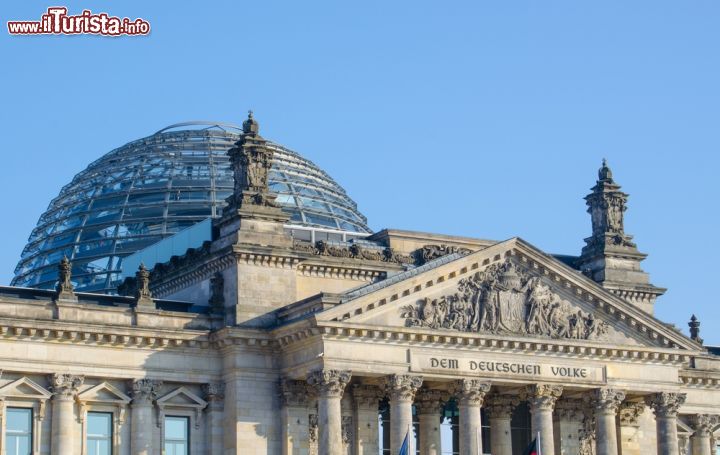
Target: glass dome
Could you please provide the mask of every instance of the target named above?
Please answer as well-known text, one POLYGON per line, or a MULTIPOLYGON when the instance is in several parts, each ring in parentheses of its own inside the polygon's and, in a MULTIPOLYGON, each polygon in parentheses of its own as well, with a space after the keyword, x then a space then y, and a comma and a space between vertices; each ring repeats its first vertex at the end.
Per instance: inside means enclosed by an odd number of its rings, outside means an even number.
MULTIPOLYGON (((63 256, 70 258, 73 265, 73 280, 78 291, 113 292, 119 282, 123 258, 160 240, 209 217, 218 217, 233 189, 233 177, 227 152, 240 137, 242 130, 237 126, 219 123, 190 122, 170 126, 148 137, 131 142, 108 153, 91 164, 64 187, 41 216, 26 245, 16 269, 12 285, 52 289, 57 279, 57 265, 63 256)), ((350 232, 362 237, 370 232, 366 220, 346 193, 330 176, 310 161, 282 146, 270 143, 275 152, 269 180, 271 191, 278 194, 277 201, 291 216, 289 230, 315 239, 318 233, 347 237, 350 232)))

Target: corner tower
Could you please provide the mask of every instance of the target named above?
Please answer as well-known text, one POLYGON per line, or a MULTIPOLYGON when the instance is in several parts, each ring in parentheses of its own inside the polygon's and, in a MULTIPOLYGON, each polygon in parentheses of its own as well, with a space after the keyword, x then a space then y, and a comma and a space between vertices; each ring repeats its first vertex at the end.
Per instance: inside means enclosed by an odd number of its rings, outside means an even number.
POLYGON ((649 283, 649 275, 641 269, 640 263, 648 256, 639 251, 631 236, 624 232, 624 213, 627 207, 628 194, 621 191, 621 187, 613 180, 612 172, 604 159, 598 174, 598 179, 590 194, 585 197, 592 223, 592 235, 585 239, 586 244, 583 248, 578 265, 583 273, 613 293, 635 305, 649 314, 653 314, 655 300, 666 291, 649 283))

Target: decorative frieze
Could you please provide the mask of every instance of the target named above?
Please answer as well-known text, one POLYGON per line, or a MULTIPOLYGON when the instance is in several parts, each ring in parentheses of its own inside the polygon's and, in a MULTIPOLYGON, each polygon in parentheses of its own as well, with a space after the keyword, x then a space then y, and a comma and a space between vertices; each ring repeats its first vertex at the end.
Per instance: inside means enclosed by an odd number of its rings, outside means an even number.
POLYGON ((486 269, 458 282, 457 293, 434 299, 425 298, 414 305, 403 306, 401 313, 407 326, 454 330, 465 332, 487 332, 497 334, 517 334, 555 338, 606 340, 611 329, 607 323, 598 319, 591 313, 587 313, 564 300, 537 276, 532 276, 509 259, 502 263, 489 265, 486 269))
POLYGON ((660 392, 649 396, 646 400, 647 404, 652 408, 657 417, 676 417, 679 409, 684 403, 687 395, 683 393, 660 392))
POLYGON ((410 255, 402 254, 388 247, 373 247, 347 242, 336 242, 318 241, 313 243, 305 241, 295 240, 293 246, 295 250, 300 252, 319 256, 323 256, 379 262, 384 262, 400 264, 413 264, 417 261, 410 255))
POLYGON ((412 402, 418 389, 421 387, 423 380, 423 376, 400 374, 394 374, 385 377, 385 381, 383 385, 384 391, 391 401, 399 401, 412 402))
POLYGON ((346 370, 328 370, 324 369, 311 372, 307 377, 307 383, 315 390, 318 395, 333 398, 338 398, 342 397, 344 389, 351 379, 351 372, 346 370))

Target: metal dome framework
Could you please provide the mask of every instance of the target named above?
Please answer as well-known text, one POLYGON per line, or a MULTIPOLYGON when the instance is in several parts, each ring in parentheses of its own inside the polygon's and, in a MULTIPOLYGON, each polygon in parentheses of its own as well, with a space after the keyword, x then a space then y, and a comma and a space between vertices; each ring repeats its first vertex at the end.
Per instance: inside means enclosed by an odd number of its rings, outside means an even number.
MULTIPOLYGON (((119 280, 123 258, 177 232, 209 217, 218 217, 233 189, 233 177, 227 152, 240 137, 242 130, 235 125, 209 122, 188 122, 169 126, 150 136, 129 143, 104 155, 75 176, 51 202, 34 229, 16 267, 12 286, 52 288, 57 280, 57 265, 64 255, 73 262, 73 279, 78 291, 113 292, 119 280)), ((278 194, 277 201, 291 216, 287 231, 306 239, 363 237, 371 232, 356 205, 330 176, 310 161, 280 145, 269 143, 275 152, 270 177, 270 190, 278 194)))

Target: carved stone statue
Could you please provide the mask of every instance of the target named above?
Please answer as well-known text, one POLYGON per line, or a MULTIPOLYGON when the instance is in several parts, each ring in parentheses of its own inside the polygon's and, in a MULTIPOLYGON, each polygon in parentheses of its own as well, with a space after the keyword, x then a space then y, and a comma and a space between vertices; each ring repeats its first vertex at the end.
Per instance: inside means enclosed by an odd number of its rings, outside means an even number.
POLYGON ((471 277, 459 281, 457 293, 433 299, 426 298, 413 305, 403 306, 401 315, 406 319, 406 326, 456 330, 467 332, 480 332, 518 334, 556 338, 589 339, 597 340, 606 338, 610 328, 606 323, 595 318, 592 314, 573 307, 559 296, 538 277, 529 275, 509 260, 501 264, 494 264, 471 277))

